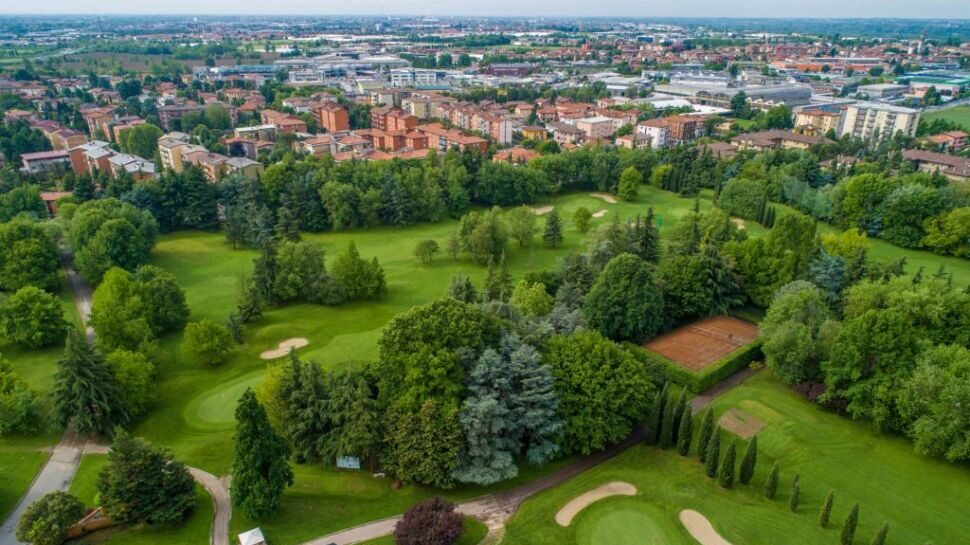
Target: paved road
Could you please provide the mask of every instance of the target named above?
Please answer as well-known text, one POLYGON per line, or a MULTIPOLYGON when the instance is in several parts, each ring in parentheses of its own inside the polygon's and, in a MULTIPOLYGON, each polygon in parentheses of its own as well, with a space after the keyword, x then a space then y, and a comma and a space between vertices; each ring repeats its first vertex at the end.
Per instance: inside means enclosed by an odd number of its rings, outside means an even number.
POLYGON ((28 491, 17 505, 15 509, 0 528, 0 545, 18 545, 22 544, 15 538, 17 522, 28 506, 48 493, 57 490, 67 490, 75 475, 85 442, 69 431, 52 450, 50 456, 28 491))
POLYGON ((229 530, 232 508, 228 488, 228 477, 220 480, 211 474, 196 468, 189 467, 189 470, 194 479, 206 489, 213 498, 214 508, 214 517, 210 531, 210 545, 230 545, 229 530))
MULTIPOLYGON (((458 504, 458 510, 464 514, 478 519, 489 527, 489 535, 501 539, 505 523, 512 517, 522 503, 531 496, 560 484, 604 462, 632 446, 642 442, 646 433, 645 428, 640 428, 624 441, 606 450, 578 460, 544 477, 509 490, 475 499, 458 504)), ((349 545, 391 534, 400 517, 396 516, 378 520, 317 538, 301 545, 349 545)), ((755 370, 748 368, 734 375, 692 400, 692 411, 696 413, 705 407, 716 397, 738 386, 745 380, 755 374, 755 370)))

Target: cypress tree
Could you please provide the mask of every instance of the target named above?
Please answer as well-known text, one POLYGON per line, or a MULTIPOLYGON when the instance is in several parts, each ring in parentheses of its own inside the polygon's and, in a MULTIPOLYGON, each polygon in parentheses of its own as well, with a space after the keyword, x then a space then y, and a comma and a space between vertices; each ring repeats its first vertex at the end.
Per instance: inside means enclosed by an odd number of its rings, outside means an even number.
POLYGON ((871 545, 884 545, 885 543, 889 528, 889 522, 887 521, 882 524, 871 542, 871 545))
POLYGON ((779 476, 779 463, 775 462, 772 467, 768 476, 765 482, 764 489, 765 496, 769 499, 774 499, 777 493, 777 489, 779 476))
POLYGON ((729 444, 719 470, 718 478, 719 484, 722 488, 729 489, 733 486, 735 474, 736 448, 735 442, 732 440, 729 444))
POLYGON ((840 543, 843 545, 852 545, 854 538, 858 522, 859 508, 859 504, 855 503, 846 518, 843 524, 840 539, 840 543))
POLYGON ((692 439, 692 416, 689 410, 682 411, 682 415, 678 429, 678 433, 677 448, 678 452, 681 456, 685 456, 689 455, 691 441, 692 439))
POLYGON ((722 187, 722 181, 720 177, 717 177, 715 180, 714 192, 713 197, 713 202, 716 206, 718 203, 722 187))
POLYGON ((672 435, 675 441, 679 436, 679 426, 683 413, 687 410, 687 406, 686 387, 684 387, 674 406, 674 413, 672 417, 673 425, 672 435))
POLYGON ((793 480, 792 484, 790 497, 790 501, 789 505, 792 512, 797 512, 799 502, 800 498, 800 477, 797 473, 793 480))
POLYGON ((505 253, 503 252, 500 258, 499 265, 499 270, 496 279, 496 284, 498 291, 498 299, 504 302, 507 302, 512 293, 512 276, 509 270, 508 264, 505 253))
POLYGON ((672 447, 675 441, 675 419, 676 415, 677 401, 672 397, 668 399, 664 412, 660 433, 660 447, 665 450, 672 447))
POLYGON ((826 496, 819 515, 819 525, 823 528, 827 528, 830 518, 834 500, 834 491, 830 490, 826 496))
POLYGON ((753 477, 757 459, 757 436, 753 436, 747 446, 743 457, 741 463, 739 471, 739 481, 743 484, 748 484, 753 477))
POLYGON ((699 433, 697 450, 700 461, 703 463, 705 460, 709 440, 714 429, 714 416, 712 411, 709 407, 705 412, 703 416, 699 433))
POLYGON ((720 438, 719 429, 715 428, 712 433, 707 446, 707 452, 705 458, 705 473, 708 478, 713 478, 717 475, 720 452, 720 438))
POLYGON ((293 472, 288 463, 290 452, 289 445, 273 431, 265 412, 251 389, 247 389, 239 400, 236 410, 235 458, 232 471, 233 479, 232 503, 251 518, 262 518, 272 513, 278 509, 283 491, 294 482, 293 472))
POLYGON ((647 215, 643 223, 639 228, 637 238, 638 253, 640 257, 646 261, 656 263, 659 259, 660 248, 659 243, 659 233, 657 229, 653 208, 651 206, 648 210, 647 215))
POLYGON ((490 256, 488 261, 486 274, 482 288, 482 302, 485 303, 498 299, 498 290, 496 286, 496 281, 494 265, 494 259, 490 256))
POLYGON ((562 243, 564 238, 563 233, 563 224, 557 210, 554 208, 547 216, 545 228, 543 235, 543 239, 548 246, 555 248, 562 243))
POLYGON ((656 445, 659 440, 663 417, 664 409, 668 393, 668 384, 665 382, 662 388, 655 398, 652 409, 649 416, 648 427, 646 433, 645 443, 649 445, 656 445))
POLYGON ((73 428, 79 435, 97 435, 110 436, 115 426, 124 426, 128 421, 128 415, 121 401, 115 376, 110 366, 99 352, 87 342, 82 332, 75 328, 69 328, 64 353, 57 362, 57 369, 54 376, 54 417, 59 425, 73 428))

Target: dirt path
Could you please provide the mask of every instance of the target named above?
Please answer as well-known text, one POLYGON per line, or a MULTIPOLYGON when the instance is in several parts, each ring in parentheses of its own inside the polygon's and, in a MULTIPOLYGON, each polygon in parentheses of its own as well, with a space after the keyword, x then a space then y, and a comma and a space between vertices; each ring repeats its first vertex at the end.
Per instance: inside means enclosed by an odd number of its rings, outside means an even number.
POLYGON ((680 521, 691 536, 702 545, 732 545, 719 534, 707 518, 702 514, 696 511, 690 510, 682 510, 679 515, 680 521))
POLYGON ((593 503, 606 498, 619 495, 630 496, 636 495, 637 491, 636 487, 630 483, 619 481, 614 481, 602 485, 578 496, 571 500, 556 513, 555 517, 556 523, 565 528, 570 525, 575 516, 585 508, 593 503))

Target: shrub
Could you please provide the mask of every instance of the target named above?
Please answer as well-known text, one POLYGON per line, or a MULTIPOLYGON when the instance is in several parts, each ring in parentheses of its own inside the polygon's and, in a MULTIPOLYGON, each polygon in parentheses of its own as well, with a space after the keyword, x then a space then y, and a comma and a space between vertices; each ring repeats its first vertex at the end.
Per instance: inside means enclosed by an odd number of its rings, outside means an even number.
POLYGON ((741 462, 739 474, 739 481, 743 484, 748 484, 752 478, 754 474, 757 458, 757 436, 754 436, 749 442, 741 462))
POLYGON ((729 489, 733 486, 735 472, 736 450, 736 446, 734 441, 731 441, 725 453, 724 459, 721 464, 718 476, 719 484, 722 488, 729 489))
POLYGON ((204 320, 187 324, 185 328, 185 336, 184 341, 186 349, 197 361, 207 363, 214 366, 223 363, 227 358, 234 342, 230 333, 225 327, 210 320, 204 320))
POLYGON ((44 496, 29 506, 22 516, 17 527, 16 538, 20 541, 30 543, 34 545, 59 545, 64 539, 67 529, 82 518, 85 511, 83 503, 72 495, 59 491, 55 491, 44 496))
POLYGON ((834 491, 830 490, 826 496, 820 511, 819 520, 819 525, 823 528, 827 527, 829 522, 833 506, 834 498, 834 491))
POLYGON ((857 527, 859 511, 859 504, 855 503, 844 521, 840 536, 840 541, 841 545, 852 545, 857 527))
POLYGON ((418 503, 407 510, 395 526, 393 537, 395 545, 452 545, 458 541, 463 531, 464 517, 455 510, 455 505, 445 501, 436 496, 424 502, 418 503))
POLYGON ((775 462, 765 482, 764 489, 765 496, 769 499, 774 499, 777 493, 777 488, 779 476, 779 463, 775 462))

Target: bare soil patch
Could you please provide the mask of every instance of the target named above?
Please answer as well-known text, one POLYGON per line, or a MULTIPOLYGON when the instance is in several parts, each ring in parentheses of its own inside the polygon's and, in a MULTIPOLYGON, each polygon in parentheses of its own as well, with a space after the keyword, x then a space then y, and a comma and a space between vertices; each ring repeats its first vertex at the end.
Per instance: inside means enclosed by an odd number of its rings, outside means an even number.
POLYGON ((766 423, 754 416, 738 408, 731 408, 722 415, 718 421, 720 427, 745 439, 750 439, 759 433, 766 427, 766 423))
POLYGON ((591 193, 590 196, 600 199, 609 204, 617 204, 618 200, 616 196, 606 193, 597 192, 595 193, 591 193))
POLYGON ((290 350, 307 346, 309 343, 308 339, 304 338, 292 338, 280 342, 278 348, 276 349, 265 351, 260 354, 261 359, 266 360, 270 360, 283 357, 289 354, 290 350))
POLYGON ((647 349, 675 362, 688 369, 695 371, 701 370, 729 354, 755 340, 759 332, 756 325, 734 317, 718 316, 703 319, 671 331, 644 345, 647 349))
POLYGON ((569 526, 576 515, 586 507, 595 502, 609 497, 621 495, 628 496, 634 496, 637 492, 636 487, 632 484, 620 481, 615 481, 607 483, 574 498, 564 506, 556 513, 555 518, 556 522, 561 526, 565 527, 569 526))

